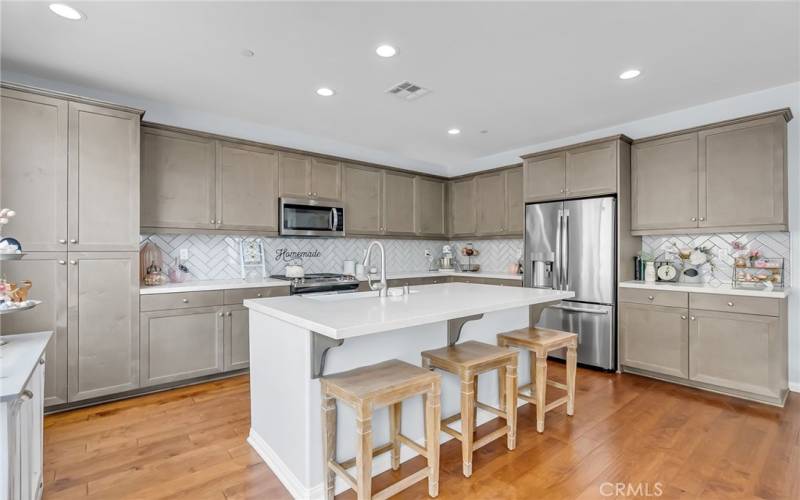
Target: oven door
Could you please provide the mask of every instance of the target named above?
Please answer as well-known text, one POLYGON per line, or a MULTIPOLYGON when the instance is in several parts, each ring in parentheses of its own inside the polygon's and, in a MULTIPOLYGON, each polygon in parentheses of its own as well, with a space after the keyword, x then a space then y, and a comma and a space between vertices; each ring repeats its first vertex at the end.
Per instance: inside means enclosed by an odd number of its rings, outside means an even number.
POLYGON ((280 198, 280 234, 288 236, 309 236, 340 237, 345 235, 344 228, 344 213, 343 204, 337 202, 287 198, 280 198))

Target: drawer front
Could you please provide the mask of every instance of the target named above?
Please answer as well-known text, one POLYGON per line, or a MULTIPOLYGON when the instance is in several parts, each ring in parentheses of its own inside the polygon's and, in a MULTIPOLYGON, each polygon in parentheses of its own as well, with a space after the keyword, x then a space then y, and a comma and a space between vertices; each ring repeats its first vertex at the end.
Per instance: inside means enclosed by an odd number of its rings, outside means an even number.
POLYGON ((643 304, 649 304, 668 307, 677 307, 686 308, 689 304, 687 292, 681 292, 641 289, 619 288, 619 302, 623 302, 643 304))
POLYGON ((140 295, 140 311, 150 311, 165 310, 187 308, 215 306, 220 306, 223 302, 223 292, 220 290, 216 291, 190 292, 169 293, 145 295, 140 295))
POLYGON ((780 316, 781 303, 782 299, 742 296, 692 293, 690 296, 690 308, 693 310, 705 310, 771 316, 780 316))
POLYGON ((289 286, 276 286, 274 287, 251 288, 241 289, 232 289, 223 291, 225 305, 241 305, 244 300, 271 297, 288 296, 289 292, 289 286))

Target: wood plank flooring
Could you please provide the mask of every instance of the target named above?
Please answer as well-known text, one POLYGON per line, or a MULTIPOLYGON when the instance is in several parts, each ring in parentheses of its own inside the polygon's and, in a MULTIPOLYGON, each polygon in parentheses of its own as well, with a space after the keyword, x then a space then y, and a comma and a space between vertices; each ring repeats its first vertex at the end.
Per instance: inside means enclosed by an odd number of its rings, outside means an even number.
MULTIPOLYGON (((800 395, 792 393, 784 410, 629 375, 606 374, 579 368, 575 417, 567 417, 562 410, 548 413, 544 435, 535 432, 534 413, 528 405, 520 409, 517 449, 508 453, 501 439, 477 451, 473 463, 473 477, 462 477, 458 442, 450 441, 442 446, 440 492, 441 499, 549 499, 638 498, 660 494, 660 498, 749 498, 800 499, 800 395)), ((45 418, 45 499, 276 499, 291 498, 280 482, 245 442, 249 427, 248 377, 243 376, 50 416, 45 418)), ((388 471, 375 479, 374 491, 423 467, 421 459, 404 462, 399 472, 388 471)), ((427 487, 422 481, 396 498, 427 498, 427 487)), ((551 377, 564 380, 563 365, 551 364, 551 377)), ((478 428, 481 435, 496 428, 496 420, 478 428)), ((336 498, 351 499, 356 496, 348 491, 336 498)), ((551 389, 549 396, 557 397, 559 392, 551 389)))

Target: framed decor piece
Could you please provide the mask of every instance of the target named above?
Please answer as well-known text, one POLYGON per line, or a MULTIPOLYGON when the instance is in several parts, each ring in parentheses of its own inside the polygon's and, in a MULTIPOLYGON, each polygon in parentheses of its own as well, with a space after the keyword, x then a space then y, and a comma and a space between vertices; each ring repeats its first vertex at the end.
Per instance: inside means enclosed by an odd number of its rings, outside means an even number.
POLYGON ((267 276, 266 260, 263 245, 261 239, 248 239, 242 238, 240 241, 240 255, 241 273, 242 279, 249 280, 265 279, 267 276))

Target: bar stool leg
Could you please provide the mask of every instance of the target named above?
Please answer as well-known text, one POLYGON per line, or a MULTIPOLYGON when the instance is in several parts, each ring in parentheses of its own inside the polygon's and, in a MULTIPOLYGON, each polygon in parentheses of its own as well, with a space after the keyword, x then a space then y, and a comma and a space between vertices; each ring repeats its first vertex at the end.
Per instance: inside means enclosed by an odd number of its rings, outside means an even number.
POLYGON ((473 385, 473 389, 474 393, 473 398, 474 398, 473 413, 473 429, 475 429, 477 425, 477 415, 478 407, 477 409, 478 397, 478 390, 479 376, 475 374, 473 385))
POLYGON ((356 429, 358 441, 356 447, 356 475, 357 487, 356 492, 358 500, 369 500, 371 496, 372 443, 372 431, 371 427, 372 411, 371 405, 363 404, 356 408, 356 429))
POLYGON ((391 460, 391 468, 398 471, 400 463, 400 451, 401 447, 399 437, 401 429, 402 401, 389 406, 390 434, 390 438, 392 443, 391 460))
POLYGON ((439 439, 441 430, 440 383, 433 384, 431 389, 423 396, 425 408, 425 439, 427 451, 427 462, 429 470, 428 481, 429 496, 434 497, 438 496, 439 470, 439 456, 440 444, 439 439))
POLYGON ((335 398, 328 396, 323 389, 322 400, 322 432, 323 462, 324 496, 325 500, 333 500, 335 493, 335 473, 328 465, 330 461, 335 461, 336 457, 336 439, 337 417, 337 411, 335 398))
MULTIPOLYGON (((506 408, 506 371, 505 366, 497 369, 498 375, 499 396, 498 399, 498 408, 506 408)), ((512 397, 511 399, 517 399, 512 397)))
MULTIPOLYGON (((517 412, 516 397, 509 397, 505 408, 507 415, 507 446, 509 450, 514 450, 516 446, 517 412)), ((507 365, 503 371, 505 371, 505 377, 506 393, 510 395, 517 395, 517 365, 512 363, 507 365)))
POLYGON ((567 357, 566 361, 567 369, 567 408, 566 413, 571 416, 574 415, 575 387, 576 380, 577 358, 576 345, 572 345, 567 348, 567 357))
POLYGON ((534 351, 530 349, 529 353, 530 369, 529 367, 530 375, 530 382, 531 386, 530 391, 531 395, 534 395, 536 378, 536 355, 534 351))
POLYGON ((543 433, 544 429, 545 410, 546 402, 547 370, 547 352, 536 352, 536 376, 535 389, 536 411, 536 425, 538 433, 543 433))
POLYGON ((462 445, 462 455, 463 475, 469 478, 472 474, 472 460, 474 429, 474 377, 471 372, 466 372, 461 374, 461 423, 462 445))

